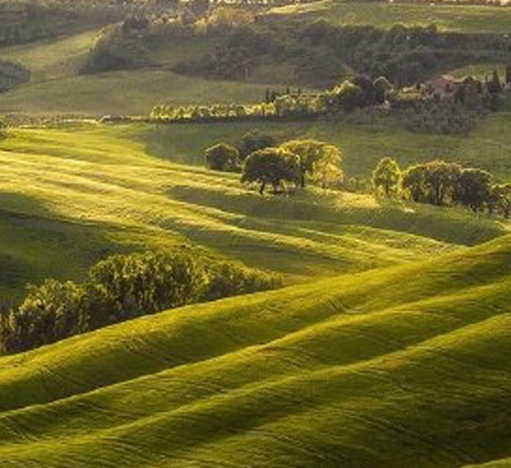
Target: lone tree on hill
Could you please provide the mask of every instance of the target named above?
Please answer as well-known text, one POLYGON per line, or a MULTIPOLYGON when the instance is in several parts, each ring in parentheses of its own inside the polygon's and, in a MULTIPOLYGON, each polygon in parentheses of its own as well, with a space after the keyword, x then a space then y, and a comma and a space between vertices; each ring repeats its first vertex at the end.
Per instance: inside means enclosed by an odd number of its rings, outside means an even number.
POLYGON ((238 171, 240 156, 239 151, 234 147, 227 144, 221 143, 208 148, 205 153, 206 164, 213 170, 233 172, 238 171))
POLYGON ((318 171, 321 167, 324 176, 326 176, 325 170, 329 169, 332 171, 337 167, 339 174, 339 178, 342 178, 342 172, 340 172, 340 164, 342 160, 342 153, 336 146, 327 144, 316 140, 292 140, 282 145, 281 148, 298 156, 300 160, 300 186, 305 188, 307 176, 315 180, 318 171))
POLYGON ((292 182, 298 185, 300 178, 300 160, 298 156, 281 148, 267 148, 253 152, 244 162, 243 173, 241 179, 242 183, 258 182, 260 186, 259 192, 262 196, 267 185, 270 184, 273 188, 275 193, 279 192, 283 182, 292 182))
POLYGON ((390 197, 392 195, 396 195, 399 189, 401 178, 401 171, 397 162, 393 158, 386 157, 379 162, 373 173, 372 180, 373 186, 376 192, 383 192, 386 197, 390 197))

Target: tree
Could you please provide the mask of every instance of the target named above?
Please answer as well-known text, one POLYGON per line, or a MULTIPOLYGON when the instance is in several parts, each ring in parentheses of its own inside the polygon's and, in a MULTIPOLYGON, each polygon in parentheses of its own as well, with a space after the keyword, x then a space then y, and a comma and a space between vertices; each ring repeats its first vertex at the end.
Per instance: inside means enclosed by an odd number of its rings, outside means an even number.
POLYGON ((245 159, 247 156, 256 151, 262 149, 275 146, 277 142, 275 137, 269 134, 262 134, 255 130, 243 135, 241 139, 237 145, 240 155, 241 159, 245 159))
POLYGON ((429 203, 440 206, 446 203, 448 199, 453 200, 457 191, 458 183, 462 168, 458 164, 441 161, 433 161, 426 163, 413 166, 407 169, 403 175, 403 187, 410 194, 412 199, 416 202, 422 202, 429 203))
POLYGON ((402 176, 402 187, 412 200, 417 203, 426 201, 427 192, 425 184, 427 170, 424 165, 419 164, 410 167, 405 170, 402 176))
POLYGON ((286 181, 298 184, 300 179, 300 160, 298 156, 281 148, 268 148, 256 151, 247 157, 243 166, 243 173, 241 179, 242 183, 258 182, 260 185, 259 193, 262 195, 267 184, 271 184, 276 194, 284 181, 286 181))
POLYGON ((511 214, 511 184, 497 184, 492 187, 491 191, 495 202, 495 208, 501 212, 505 218, 509 218, 511 214))
POLYGON ((370 78, 363 75, 359 75, 352 79, 352 84, 358 87, 362 90, 363 94, 362 104, 363 106, 372 105, 376 103, 376 90, 375 86, 370 78))
POLYGON ((376 103, 381 104, 385 103, 386 97, 388 92, 392 91, 393 87, 387 78, 383 76, 381 76, 374 81, 375 99, 376 103))
POLYGON ((330 162, 323 164, 323 169, 327 169, 328 165, 331 169, 336 163, 339 170, 342 159, 342 152, 336 147, 326 143, 314 140, 293 140, 283 144, 281 148, 298 156, 300 160, 300 186, 305 188, 307 176, 314 178, 316 169, 322 165, 321 160, 325 158, 329 158, 330 162))
POLYGON ((343 180, 344 174, 341 168, 342 154, 337 146, 331 145, 327 145, 323 148, 322 155, 313 165, 313 181, 321 185, 322 188, 326 188, 331 186, 334 187, 338 186, 343 180))
POLYGON ((83 331, 83 322, 82 317, 84 292, 82 288, 70 281, 65 282, 49 279, 39 286, 31 286, 27 296, 18 308, 10 312, 2 330, 3 347, 8 351, 19 351, 37 347, 83 331))
POLYGON ((211 147, 206 150, 205 155, 206 163, 212 170, 233 172, 237 170, 239 166, 240 155, 238 149, 228 144, 221 143, 211 147))
POLYGON ((87 297, 87 309, 89 313, 87 323, 90 329, 152 313, 197 302, 203 293, 206 286, 206 277, 199 263, 190 255, 183 253, 168 254, 164 252, 123 255, 114 255, 92 267, 90 271, 85 285, 87 297))
POLYGON ((487 89, 490 94, 500 94, 502 91, 502 86, 499 75, 497 70, 493 70, 492 78, 487 82, 487 89))
POLYGON ((349 111, 359 107, 363 106, 364 102, 364 92, 360 87, 355 85, 349 81, 345 81, 340 85, 336 86, 333 91, 335 98, 336 104, 340 110, 344 110, 349 111))
POLYGON ((393 158, 386 157, 379 162, 373 173, 372 180, 374 189, 378 192, 384 191, 383 192, 387 198, 392 195, 396 195, 399 189, 401 177, 401 171, 397 162, 393 158))
POLYGON ((455 199, 460 203, 471 208, 475 213, 484 206, 490 196, 492 180, 491 174, 483 170, 479 169, 467 168, 469 169, 463 169, 460 175, 457 188, 455 195, 455 199))
POLYGON ((457 187, 458 182, 462 169, 458 164, 445 162, 446 161, 433 161, 426 164, 426 182, 429 193, 430 202, 438 206, 444 205, 447 197, 453 197, 457 187))

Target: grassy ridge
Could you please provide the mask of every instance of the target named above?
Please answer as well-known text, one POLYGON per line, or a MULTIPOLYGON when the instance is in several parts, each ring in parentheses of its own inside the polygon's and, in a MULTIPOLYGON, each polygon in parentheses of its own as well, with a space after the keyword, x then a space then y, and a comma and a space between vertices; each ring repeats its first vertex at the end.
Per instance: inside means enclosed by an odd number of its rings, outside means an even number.
POLYGON ((511 316, 509 312, 510 238, 505 239, 433 262, 399 267, 294 287, 275 292, 172 311, 117 326, 19 356, 1 358, 0 385, 0 459, 7 468, 22 466, 78 467, 122 465, 126 467, 187 466, 226 466, 311 467, 315 466, 456 467, 509 456, 507 437, 511 414, 505 409, 509 394, 511 316))

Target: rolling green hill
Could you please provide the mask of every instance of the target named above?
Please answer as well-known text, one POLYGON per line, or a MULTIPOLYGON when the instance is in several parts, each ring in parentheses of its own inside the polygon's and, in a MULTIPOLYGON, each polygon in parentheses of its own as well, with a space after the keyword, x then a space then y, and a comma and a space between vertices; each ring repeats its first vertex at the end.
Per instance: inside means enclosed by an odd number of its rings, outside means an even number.
POLYGON ((176 310, 122 324, 22 355, 0 358, 0 461, 4 467, 201 467, 221 466, 272 467, 457 467, 485 463, 509 456, 510 345, 511 317, 509 313, 511 240, 507 238, 439 259, 296 286, 277 291, 176 310))
POLYGON ((338 145, 346 155, 343 164, 348 176, 369 177, 379 160, 387 156, 395 158, 404 166, 435 159, 445 159, 461 163, 467 166, 481 167, 493 173, 498 177, 507 180, 511 177, 511 136, 507 130, 511 116, 508 111, 491 115, 482 120, 469 136, 414 133, 405 130, 391 118, 383 117, 353 116, 350 120, 295 123, 217 123, 209 125, 193 124, 150 127, 138 133, 140 140, 146 143, 148 151, 163 158, 178 162, 202 164, 202 149, 220 141, 235 143, 247 132, 256 129, 263 133, 271 133, 281 140, 297 138, 314 138, 338 145))
MULTIPOLYGON (((475 218, 467 212, 375 200, 372 196, 318 191, 311 191, 277 199, 262 197, 240 186, 237 175, 212 172, 202 167, 180 164, 162 159, 149 142, 154 127, 89 125, 76 128, 34 129, 18 129, 0 143, 1 182, 0 186, 1 254, 4 282, 0 282, 0 292, 4 298, 21 294, 26 283, 42 281, 45 277, 80 278, 87 267, 112 252, 164 247, 193 242, 217 255, 226 256, 253 266, 283 274, 290 282, 321 276, 360 271, 414 260, 484 242, 508 232, 508 226, 490 218, 475 218), (63 260, 56 265, 54 260, 57 256, 63 260)), ((199 156, 205 147, 198 147, 194 155, 199 156)))

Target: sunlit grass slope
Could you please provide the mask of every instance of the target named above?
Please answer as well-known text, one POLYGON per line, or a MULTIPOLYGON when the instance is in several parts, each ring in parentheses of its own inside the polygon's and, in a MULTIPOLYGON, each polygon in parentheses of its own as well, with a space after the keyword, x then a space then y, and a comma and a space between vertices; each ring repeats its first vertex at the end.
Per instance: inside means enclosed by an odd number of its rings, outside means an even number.
POLYGON ((511 238, 505 237, 485 245, 438 259, 286 288, 282 290, 176 310, 118 325, 22 355, 0 358, 0 465, 7 468, 116 467, 316 467, 451 468, 481 464, 511 456, 509 444, 511 413, 508 402, 511 397, 511 238))
POLYGON ((148 114, 153 106, 162 102, 184 105, 240 102, 244 103, 259 102, 264 99, 267 84, 248 83, 205 79, 185 76, 169 71, 176 63, 201 56, 216 44, 212 39, 208 43, 201 37, 191 39, 154 41, 147 44, 148 64, 142 69, 116 71, 83 76, 79 73, 87 57, 101 30, 93 30, 81 34, 20 46, 0 48, 0 58, 20 64, 32 72, 30 82, 1 95, 0 112, 47 113, 68 113, 100 116, 104 114, 148 114))
POLYGON ((420 2, 412 3, 359 1, 342 1, 334 0, 318 2, 311 5, 303 5, 283 7, 274 9, 272 13, 287 15, 293 15, 300 14, 321 17, 338 24, 347 25, 370 24, 378 27, 389 28, 397 24, 428 26, 435 23, 442 30, 477 33, 508 33, 511 16, 511 8, 486 6, 482 5, 443 5, 439 2, 420 2))
POLYGON ((38 282, 47 277, 79 278, 88 266, 112 252, 147 249, 193 243, 213 253, 281 274, 291 281, 322 277, 408 262, 487 241, 508 232, 508 226, 492 218, 471 216, 468 212, 402 204, 375 199, 371 196, 313 190, 282 198, 263 197, 241 186, 238 175, 214 172, 202 167, 172 163, 154 155, 147 140, 146 127, 128 126, 113 127, 95 125, 69 129, 14 129, 8 138, 0 142, 0 226, 2 278, 0 292, 5 297, 21 293, 27 282, 38 282))
POLYGON ((204 148, 220 141, 235 143, 247 132, 256 129, 263 133, 270 133, 283 140, 295 138, 314 138, 333 143, 341 147, 345 155, 343 164, 347 174, 351 177, 369 177, 381 158, 391 156, 404 166, 435 159, 444 159, 488 170, 497 177, 506 180, 511 179, 511 134, 508 130, 511 117, 511 113, 504 112, 491 115, 481 120, 476 128, 469 136, 414 133, 405 130, 390 117, 377 117, 373 119, 361 116, 359 120, 354 116, 352 120, 336 122, 323 121, 303 123, 255 123, 199 125, 176 125, 153 127, 140 133, 141 140, 145 141, 150 152, 177 162, 202 164, 202 153, 204 148))

